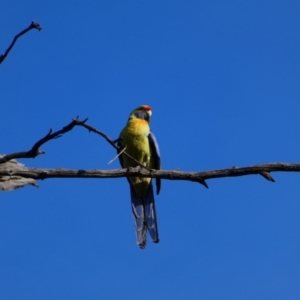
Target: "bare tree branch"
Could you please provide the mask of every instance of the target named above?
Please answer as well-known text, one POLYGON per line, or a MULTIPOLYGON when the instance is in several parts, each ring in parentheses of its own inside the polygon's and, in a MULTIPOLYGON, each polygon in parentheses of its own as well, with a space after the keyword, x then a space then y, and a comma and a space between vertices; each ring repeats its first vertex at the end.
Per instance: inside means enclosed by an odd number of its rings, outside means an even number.
MULTIPOLYGON (((230 177, 234 177, 259 174, 263 173, 268 174, 271 172, 300 172, 300 164, 278 163, 271 163, 239 168, 236 167, 227 169, 215 170, 199 172, 186 172, 175 170, 176 171, 164 170, 148 170, 140 167, 140 166, 133 168, 114 170, 83 170, 61 169, 46 169, 28 168, 24 167, 17 169, 4 168, 0 164, 0 176, 17 176, 39 180, 51 178, 116 178, 137 176, 142 177, 160 178, 167 180, 182 180, 196 182, 203 184, 204 180, 219 178, 230 177)), ((273 180, 264 177, 272 182, 273 180)))
POLYGON ((32 21, 30 25, 25 29, 15 36, 12 42, 8 48, 5 52, 4 54, 0 55, 0 64, 2 63, 9 53, 13 47, 19 37, 23 35, 32 29, 36 29, 40 31, 42 28, 39 24, 33 21, 32 21))
MULTIPOLYGON (((52 133, 52 129, 50 129, 49 133, 44 137, 34 144, 32 148, 28 151, 18 152, 6 155, 0 158, 0 164, 8 161, 12 159, 23 158, 34 158, 41 154, 45 154, 45 151, 39 149, 42 145, 51 140, 61 137, 65 133, 70 131, 76 126, 80 126, 84 127, 90 131, 94 132, 99 135, 103 137, 108 143, 116 149, 119 150, 121 149, 115 144, 119 139, 115 140, 115 141, 110 138, 104 133, 93 127, 85 123, 88 119, 87 117, 84 121, 80 121, 78 117, 73 119, 71 123, 62 128, 62 129, 52 133)), ((138 165, 150 171, 151 170, 142 164, 134 158, 128 154, 122 149, 123 154, 127 156, 138 165)))
MULTIPOLYGON (((275 182, 275 180, 269 173, 281 171, 286 172, 300 172, 300 164, 277 163, 263 164, 240 168, 234 167, 227 169, 198 172, 184 172, 177 170, 170 171, 166 170, 155 170, 147 168, 132 157, 126 153, 126 149, 121 149, 117 146, 115 141, 102 132, 86 123, 87 119, 80 121, 77 117, 70 123, 61 129, 55 132, 51 129, 48 134, 34 144, 30 150, 10 154, 0 157, 0 182, 7 182, 9 178, 14 179, 26 178, 28 179, 41 180, 51 178, 113 178, 137 176, 142 177, 160 178, 170 180, 183 180, 197 182, 208 188, 206 180, 210 179, 228 177, 233 177, 258 174, 265 178, 267 181, 275 182), (22 165, 15 164, 13 168, 9 163, 12 159, 19 158, 33 158, 46 152, 39 149, 43 144, 49 141, 60 137, 64 134, 72 130, 76 126, 81 126, 100 135, 112 146, 119 151, 121 150, 120 154, 126 155, 131 159, 136 162, 137 167, 133 167, 128 169, 112 170, 81 170, 59 169, 45 169, 27 168, 22 165)), ((25 184, 21 185, 16 184, 17 187, 33 183, 24 181, 25 184)))
MULTIPOLYGON (((73 129, 77 124, 78 119, 73 119, 72 122, 67 125, 60 130, 57 131, 52 133, 52 129, 51 128, 47 135, 35 143, 31 149, 27 151, 12 153, 13 154, 8 154, 0 158, 0 164, 3 163, 7 162, 12 159, 21 158, 34 158, 39 155, 41 154, 45 154, 45 151, 39 149, 42 145, 51 140, 54 139, 61 137, 62 135, 63 134, 73 129)), ((83 123, 87 121, 87 119, 79 122, 83 123)))

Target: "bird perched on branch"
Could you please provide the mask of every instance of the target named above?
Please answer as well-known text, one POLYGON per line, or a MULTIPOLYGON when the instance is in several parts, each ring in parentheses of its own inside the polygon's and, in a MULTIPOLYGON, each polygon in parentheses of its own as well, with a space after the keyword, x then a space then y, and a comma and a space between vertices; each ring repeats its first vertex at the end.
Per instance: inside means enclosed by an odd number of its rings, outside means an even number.
MULTIPOLYGON (((161 165, 159 148, 155 137, 150 130, 149 123, 152 113, 151 107, 147 105, 143 105, 132 111, 125 127, 120 134, 118 145, 121 148, 117 151, 120 153, 125 147, 125 152, 136 160, 136 162, 124 154, 121 154, 119 157, 122 168, 137 167, 138 165, 137 161, 142 165, 151 169, 160 169, 161 165)), ((146 234, 148 230, 153 243, 158 243, 159 241, 156 214, 153 189, 152 182, 152 178, 140 177, 127 177, 130 187, 132 211, 135 225, 137 242, 140 248, 144 249, 146 245, 146 234)), ((161 179, 156 179, 156 193, 159 194, 161 185, 161 179)))

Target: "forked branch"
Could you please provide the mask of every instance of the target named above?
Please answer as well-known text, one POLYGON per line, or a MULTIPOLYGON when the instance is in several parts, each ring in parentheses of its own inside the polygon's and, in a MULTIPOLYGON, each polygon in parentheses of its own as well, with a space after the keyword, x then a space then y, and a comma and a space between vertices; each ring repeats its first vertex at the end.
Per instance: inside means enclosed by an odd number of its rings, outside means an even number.
MULTIPOLYGON (((13 159, 26 158, 34 158, 41 154, 45 154, 45 151, 39 149, 42 145, 51 140, 61 137, 65 133, 69 132, 76 126, 80 126, 84 127, 90 131, 95 133, 101 136, 113 147, 117 150, 121 150, 116 144, 117 140, 113 140, 108 136, 104 133, 97 129, 87 124, 86 125, 87 118, 82 121, 77 117, 72 120, 72 122, 62 128, 62 129, 52 133, 52 129, 50 129, 49 133, 44 137, 35 143, 30 150, 26 151, 18 152, 10 154, 0 157, 0 164, 7 162, 13 159)), ((121 148, 122 153, 128 157, 132 160, 138 165, 150 171, 151 170, 143 165, 134 158, 128 154, 121 148)))
POLYGON ((54 133, 51 129, 48 134, 35 143, 29 151, 19 152, 6 155, 0 158, 0 177, 14 176, 18 176, 22 178, 38 179, 59 178, 115 178, 136 176, 158 178, 170 180, 185 180, 199 183, 208 188, 205 180, 227 177, 233 177, 258 174, 272 182, 276 181, 270 174, 270 172, 300 172, 300 164, 278 163, 263 164, 240 168, 236 167, 225 169, 200 172, 185 172, 177 170, 154 170, 146 168, 132 157, 126 153, 126 149, 120 149, 116 144, 116 142, 104 133, 86 123, 87 119, 80 121, 77 116, 73 121, 54 133), (113 147, 119 151, 122 155, 126 155, 131 159, 136 162, 137 167, 133 168, 116 170, 83 170, 57 169, 40 169, 21 167, 19 166, 12 168, 6 163, 15 158, 33 158, 46 152, 39 149, 43 144, 49 141, 60 137, 64 134, 72 130, 76 126, 81 126, 101 136, 113 147))
MULTIPOLYGON (((42 145, 51 140, 54 139, 61 137, 62 135, 63 134, 73 129, 77 124, 77 119, 73 119, 72 122, 67 125, 60 130, 57 131, 52 133, 52 129, 42 138, 34 144, 30 150, 26 151, 18 152, 6 155, 0 158, 0 164, 9 161, 13 159, 24 158, 34 158, 39 155, 41 154, 45 154, 45 151, 39 149, 42 145)), ((87 118, 86 120, 80 122, 82 122, 83 123, 87 121, 87 118)))

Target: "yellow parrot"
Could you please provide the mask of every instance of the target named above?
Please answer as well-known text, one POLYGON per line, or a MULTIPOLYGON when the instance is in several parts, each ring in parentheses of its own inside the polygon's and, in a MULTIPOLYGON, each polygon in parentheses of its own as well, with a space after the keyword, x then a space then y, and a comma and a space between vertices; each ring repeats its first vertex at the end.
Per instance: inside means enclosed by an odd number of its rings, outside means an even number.
MULTIPOLYGON (((149 123, 152 113, 151 107, 147 105, 142 105, 131 112, 127 124, 120 134, 118 145, 120 149, 117 151, 120 152, 125 146, 126 148, 125 152, 134 158, 143 165, 152 169, 160 169, 161 165, 159 148, 155 137, 150 130, 149 123)), ((152 178, 138 177, 127 177, 130 187, 132 211, 135 225, 137 242, 140 248, 144 249, 146 245, 146 234, 148 229, 151 238, 154 243, 158 243, 159 241, 155 206, 153 189, 152 184, 152 178)), ((122 153, 119 157, 122 168, 135 167, 139 165, 135 162, 122 153)), ((161 180, 156 178, 156 193, 159 194, 161 185, 161 180)))

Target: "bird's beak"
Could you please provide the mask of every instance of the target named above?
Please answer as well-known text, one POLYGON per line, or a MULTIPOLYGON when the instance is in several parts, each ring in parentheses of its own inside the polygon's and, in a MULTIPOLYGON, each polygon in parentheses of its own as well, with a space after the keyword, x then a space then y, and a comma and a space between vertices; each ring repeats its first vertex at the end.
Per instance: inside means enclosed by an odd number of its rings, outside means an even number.
POLYGON ((150 110, 148 110, 146 111, 149 117, 149 119, 150 119, 152 115, 152 111, 150 110))

